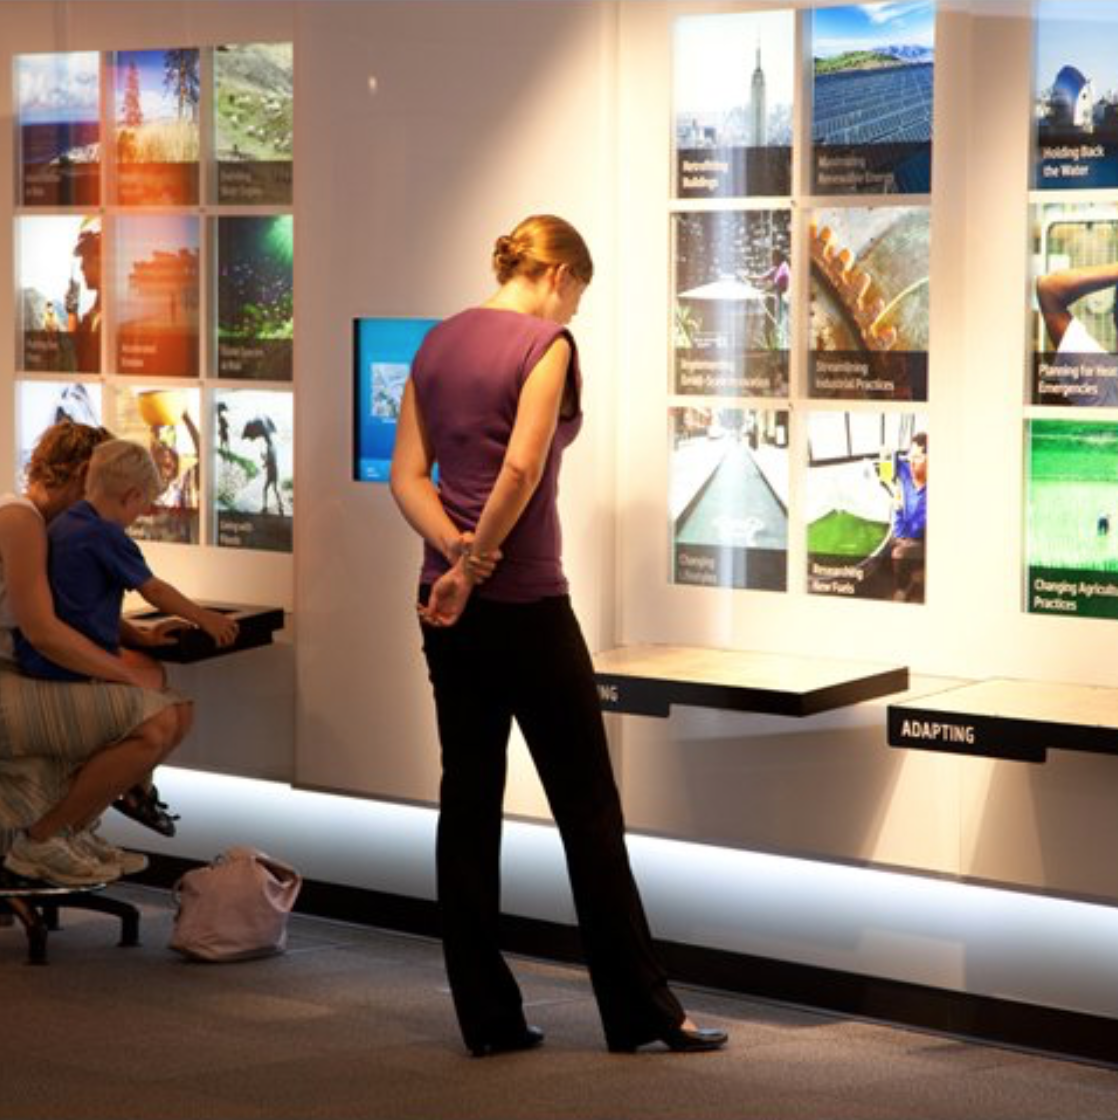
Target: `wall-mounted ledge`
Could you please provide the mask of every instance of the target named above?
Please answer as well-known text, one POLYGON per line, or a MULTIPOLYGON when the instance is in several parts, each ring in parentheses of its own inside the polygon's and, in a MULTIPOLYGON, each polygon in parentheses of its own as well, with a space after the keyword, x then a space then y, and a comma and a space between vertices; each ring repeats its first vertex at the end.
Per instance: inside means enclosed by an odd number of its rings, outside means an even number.
MULTIPOLYGON (((165 646, 147 647, 145 651, 161 660, 184 664, 205 660, 271 644, 274 633, 283 629, 285 624, 285 615, 282 608, 223 603, 206 601, 199 604, 211 610, 231 616, 238 624, 238 636, 232 644, 221 648, 202 630, 187 624, 184 629, 176 633, 175 642, 165 646)), ((170 617, 161 611, 142 609, 124 614, 127 621, 140 628, 150 628, 170 617)))
POLYGON ((765 653, 663 645, 636 645, 603 651, 593 656, 600 700, 603 710, 666 718, 672 705, 682 705, 803 717, 907 690, 909 678, 908 667, 765 653))
POLYGON ((888 740, 890 746, 1038 763, 1046 762, 1048 749, 1061 749, 1118 755, 1118 688, 1004 679, 968 683, 887 706, 888 740))

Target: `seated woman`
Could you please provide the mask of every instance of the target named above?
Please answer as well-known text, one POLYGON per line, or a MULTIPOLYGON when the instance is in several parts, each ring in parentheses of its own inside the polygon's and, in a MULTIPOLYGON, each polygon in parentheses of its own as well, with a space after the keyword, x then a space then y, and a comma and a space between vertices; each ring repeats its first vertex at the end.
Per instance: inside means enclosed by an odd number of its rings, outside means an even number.
POLYGON ((0 495, 0 829, 19 832, 4 861, 16 873, 71 887, 104 882, 136 868, 135 857, 111 847, 89 830, 104 809, 139 783, 176 747, 191 726, 191 705, 166 687, 162 667, 149 657, 133 652, 127 657, 112 655, 60 621, 55 615, 47 575, 47 521, 82 497, 89 459, 96 445, 111 437, 109 432, 64 420, 47 430, 37 443, 29 464, 24 495, 0 495), (13 631, 16 627, 51 660, 87 678, 79 681, 40 681, 21 675, 13 661, 13 631))

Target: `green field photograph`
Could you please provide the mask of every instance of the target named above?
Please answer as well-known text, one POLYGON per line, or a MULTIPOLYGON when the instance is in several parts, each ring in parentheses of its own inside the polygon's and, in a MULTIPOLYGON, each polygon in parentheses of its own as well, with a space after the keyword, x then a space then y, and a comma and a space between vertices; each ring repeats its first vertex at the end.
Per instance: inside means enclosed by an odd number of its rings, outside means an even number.
POLYGON ((1069 571, 1118 573, 1118 423, 1051 420, 1032 420, 1027 429, 1028 479, 1027 520, 1027 555, 1030 568, 1065 569, 1069 571))
POLYGON ((1102 421, 1089 422, 1036 419, 1025 424, 1027 485, 1025 539, 1027 575, 1026 608, 1029 613, 1118 619, 1118 423, 1102 421))

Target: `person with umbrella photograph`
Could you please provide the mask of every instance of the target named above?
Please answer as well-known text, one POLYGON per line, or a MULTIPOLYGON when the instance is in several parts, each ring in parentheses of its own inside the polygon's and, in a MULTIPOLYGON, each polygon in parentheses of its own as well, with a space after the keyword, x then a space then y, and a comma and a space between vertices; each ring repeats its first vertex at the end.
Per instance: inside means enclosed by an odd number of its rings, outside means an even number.
POLYGON ((258 416, 246 424, 242 432, 242 439, 260 439, 264 441, 264 447, 262 453, 262 464, 266 473, 262 495, 261 513, 268 513, 268 494, 270 489, 275 497, 278 515, 284 516, 284 507, 279 488, 279 476, 278 461, 273 436, 276 430, 274 422, 268 416, 258 416))
POLYGON ((211 418, 215 473, 216 535, 219 546, 289 552, 292 546, 293 517, 292 394, 277 390, 237 390, 219 391, 211 418))

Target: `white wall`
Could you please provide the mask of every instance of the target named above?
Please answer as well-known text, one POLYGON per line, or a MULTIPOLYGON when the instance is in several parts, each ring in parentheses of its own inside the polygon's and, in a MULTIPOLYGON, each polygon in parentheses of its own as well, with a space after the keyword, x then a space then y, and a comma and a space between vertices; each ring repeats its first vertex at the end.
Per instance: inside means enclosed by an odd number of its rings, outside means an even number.
MULTIPOLYGON (((531 212, 560 212, 583 230, 595 256, 597 276, 575 325, 586 377, 585 430, 565 461, 563 510, 569 571, 591 643, 608 641, 612 612, 614 308, 613 235, 615 8, 596 3, 358 4, 342 2, 300 6, 296 47, 299 426, 297 476, 302 502, 297 531, 298 676, 297 777, 299 784, 430 802, 437 797, 438 760, 431 703, 414 611, 420 552, 418 541, 396 513, 386 486, 350 481, 351 324, 354 316, 443 316, 486 299, 494 286, 488 260, 495 238, 531 212)), ((509 805, 513 811, 541 813, 545 807, 523 750, 515 751, 509 805)))

